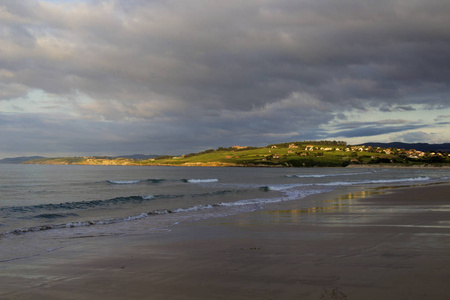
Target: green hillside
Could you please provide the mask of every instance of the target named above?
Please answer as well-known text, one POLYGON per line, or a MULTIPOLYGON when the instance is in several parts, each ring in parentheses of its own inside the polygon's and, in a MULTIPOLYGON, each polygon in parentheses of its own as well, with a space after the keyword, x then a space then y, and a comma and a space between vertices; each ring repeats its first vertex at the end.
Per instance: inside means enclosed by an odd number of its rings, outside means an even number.
POLYGON ((257 147, 237 146, 226 148, 211 149, 201 152, 178 156, 162 156, 145 160, 136 160, 131 158, 91 157, 72 157, 36 159, 24 162, 30 164, 72 164, 95 165, 160 165, 183 166, 255 166, 278 167, 344 167, 350 165, 359 165, 364 164, 373 165, 377 164, 410 166, 419 165, 429 165, 446 166, 450 165, 450 159, 448 153, 422 152, 422 151, 364 146, 351 146, 339 141, 304 141, 269 145, 265 147, 257 147))

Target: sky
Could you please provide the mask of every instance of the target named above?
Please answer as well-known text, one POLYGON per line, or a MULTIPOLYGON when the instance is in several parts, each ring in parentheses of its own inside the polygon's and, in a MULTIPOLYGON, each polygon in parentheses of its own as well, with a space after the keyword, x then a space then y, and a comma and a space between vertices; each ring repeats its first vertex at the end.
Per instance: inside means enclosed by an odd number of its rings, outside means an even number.
POLYGON ((177 155, 236 145, 263 146, 274 143, 309 140, 340 140, 354 145, 369 142, 416 142, 439 143, 450 142, 450 1, 446 0, 179 0, 0 0, 0 158, 32 155, 55 156, 146 154, 168 154, 177 155))

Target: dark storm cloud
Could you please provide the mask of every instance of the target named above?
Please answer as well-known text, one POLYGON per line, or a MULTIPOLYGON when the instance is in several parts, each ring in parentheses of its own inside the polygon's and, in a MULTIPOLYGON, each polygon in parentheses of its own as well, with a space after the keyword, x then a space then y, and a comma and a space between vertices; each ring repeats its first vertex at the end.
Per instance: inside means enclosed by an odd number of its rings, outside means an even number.
MULTIPOLYGON (((150 92, 198 105, 204 105, 211 108, 248 109, 283 99, 293 92, 307 92, 321 100, 336 105, 363 107, 371 103, 389 104, 408 102, 411 94, 432 89, 448 92, 447 80, 450 76, 450 59, 447 54, 450 44, 448 5, 446 1, 434 1, 407 3, 395 1, 250 1, 241 2, 223 1, 211 3, 207 1, 140 1, 133 4, 125 1, 86 2, 70 8, 31 1, 6 1, 4 7, 9 17, 3 34, 7 41, 4 47, 19 50, 2 59, 7 70, 13 72, 18 83, 56 93, 70 93, 77 90, 96 98, 143 102, 150 92)), ((431 102, 443 103, 442 99, 427 99, 431 102)))
MULTIPOLYGON (((383 0, 377 1, 335 0, 219 1, 194 0, 190 1, 64 1, 4 0, 0 5, 0 101, 26 96, 32 90, 42 90, 72 106, 72 111, 86 122, 111 121, 110 128, 140 126, 141 130, 148 132, 148 139, 159 137, 156 132, 167 132, 172 138, 189 136, 187 144, 196 145, 244 138, 267 141, 275 135, 313 139, 327 137, 322 127, 351 110, 392 112, 413 111, 419 105, 449 108, 450 48, 450 3, 445 0, 417 1, 383 0)), ((341 131, 346 136, 356 136, 363 133, 341 131)), ((64 122, 68 131, 71 122, 64 122)), ((393 131, 403 128, 392 126, 393 131)))

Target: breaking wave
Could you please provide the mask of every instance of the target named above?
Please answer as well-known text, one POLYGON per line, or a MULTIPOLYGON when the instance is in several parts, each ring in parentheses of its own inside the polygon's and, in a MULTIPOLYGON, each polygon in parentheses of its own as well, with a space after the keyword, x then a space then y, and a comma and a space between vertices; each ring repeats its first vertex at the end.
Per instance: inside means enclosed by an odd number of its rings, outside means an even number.
MULTIPOLYGON (((75 222, 69 222, 57 224, 49 224, 16 229, 3 233, 6 235, 16 235, 30 232, 34 232, 58 229, 82 227, 112 224, 134 221, 154 216, 172 214, 186 213, 191 217, 189 213, 201 211, 210 210, 207 216, 211 215, 218 211, 213 208, 228 208, 235 207, 234 211, 247 211, 261 208, 266 204, 301 199, 309 195, 331 191, 336 187, 341 186, 368 184, 391 184, 407 182, 429 181, 431 177, 425 176, 417 177, 394 179, 361 180, 349 181, 339 181, 323 183, 306 183, 274 184, 263 186, 253 186, 261 191, 278 191, 279 193, 273 194, 267 198, 257 198, 233 201, 231 202, 219 202, 211 204, 202 204, 172 209, 160 209, 147 211, 125 217, 97 220, 91 220, 75 222), (304 189, 297 187, 308 187, 310 188, 304 189)), ((110 199, 76 202, 69 202, 57 204, 44 204, 32 206, 12 207, 6 207, 0 208, 0 212, 28 212, 41 213, 34 216, 36 218, 41 218, 49 220, 65 217, 71 215, 75 215, 62 211, 53 211, 58 209, 64 210, 94 208, 125 203, 130 203, 134 204, 157 199, 185 197, 189 197, 193 198, 200 197, 220 196, 228 193, 239 192, 239 190, 220 190, 216 191, 203 193, 179 195, 155 195, 120 197, 110 199)), ((190 183, 203 183, 218 182, 219 180, 215 178, 209 179, 186 179, 185 182, 190 183)), ((230 210, 226 210, 224 214, 231 214, 230 210)), ((348 175, 353 173, 345 173, 348 175)))
POLYGON ((215 178, 214 178, 212 179, 185 179, 181 180, 184 182, 191 183, 210 183, 217 182, 220 180, 215 178))
POLYGON ((427 177, 426 176, 422 177, 409 178, 399 179, 393 179, 373 180, 367 180, 351 182, 342 181, 318 184, 316 185, 333 186, 333 185, 340 186, 348 185, 369 184, 377 184, 384 183, 382 184, 391 183, 411 182, 424 181, 429 181, 431 177, 427 177))
MULTIPOLYGON (((157 184, 167 180, 165 179, 147 179, 145 180, 107 180, 106 182, 113 185, 126 185, 142 183, 148 182, 146 183, 152 183, 157 184)), ((210 183, 219 182, 219 179, 215 178, 209 178, 205 179, 181 179, 182 182, 191 183, 210 183)))
POLYGON ((348 173, 328 174, 309 174, 289 175, 285 175, 285 177, 290 178, 322 178, 327 177, 346 176, 358 175, 367 174, 371 174, 377 172, 377 171, 373 170, 375 171, 365 172, 358 172, 348 173))
POLYGON ((106 182, 110 184, 117 185, 137 184, 140 183, 144 182, 157 184, 162 182, 167 180, 165 179, 161 179, 157 178, 155 179, 137 180, 107 180, 106 182))
MULTIPOLYGON (((255 205, 259 209, 265 204, 275 203, 303 198, 309 195, 329 191, 327 190, 322 189, 318 190, 313 190, 303 191, 299 190, 295 191, 287 191, 280 197, 261 199, 253 199, 241 200, 233 202, 224 202, 211 204, 197 205, 185 208, 167 209, 162 209, 145 212, 135 215, 122 218, 116 218, 101 220, 92 220, 77 222, 71 222, 59 224, 55 224, 43 225, 17 229, 6 232, 4 235, 17 235, 32 232, 36 232, 49 230, 71 228, 92 226, 114 224, 138 220, 153 216, 201 211, 216 208, 221 208, 238 207, 255 205)), ((154 197, 147 196, 151 199, 154 197)))
POLYGON ((307 183, 285 184, 279 184, 260 187, 262 189, 266 189, 274 191, 280 191, 290 189, 297 187, 316 186, 345 186, 365 184, 391 184, 406 182, 429 181, 430 177, 425 176, 423 177, 408 178, 400 179, 396 179, 374 180, 350 181, 340 181, 324 183, 307 183))
POLYGON ((141 182, 141 180, 128 180, 116 181, 108 180, 107 182, 111 184, 135 184, 141 182))
POLYGON ((0 207, 0 212, 5 213, 11 212, 18 213, 23 213, 41 211, 67 210, 88 209, 100 207, 105 207, 110 205, 114 205, 128 203, 139 203, 145 201, 151 200, 155 198, 171 198, 180 197, 183 195, 150 195, 146 196, 137 196, 119 197, 110 199, 73 202, 67 202, 56 204, 43 204, 27 206, 0 207))
MULTIPOLYGON (((206 197, 219 196, 237 192, 234 190, 220 190, 211 192, 182 195, 183 194, 175 195, 170 195, 160 194, 154 195, 152 194, 144 196, 137 196, 119 197, 103 200, 97 200, 73 202, 67 202, 56 204, 45 204, 26 206, 0 207, 0 213, 25 213, 43 211, 66 210, 91 209, 112 206, 110 205, 131 204, 139 204, 150 200, 161 199, 170 199, 186 197, 194 198, 201 197, 206 197)), ((48 213, 45 213, 32 217, 37 218, 45 218, 50 219, 60 217, 73 216, 73 214, 48 213)))

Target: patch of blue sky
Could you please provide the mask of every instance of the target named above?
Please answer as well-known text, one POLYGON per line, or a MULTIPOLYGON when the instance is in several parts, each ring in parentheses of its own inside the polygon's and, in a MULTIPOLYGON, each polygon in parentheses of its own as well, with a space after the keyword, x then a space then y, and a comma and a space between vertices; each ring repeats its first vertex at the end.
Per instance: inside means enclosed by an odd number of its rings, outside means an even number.
POLYGON ((422 104, 410 105, 412 110, 403 110, 381 111, 377 109, 370 111, 361 112, 355 111, 344 113, 346 119, 335 120, 322 127, 329 132, 329 136, 333 136, 337 139, 346 141, 350 144, 358 144, 371 141, 384 142, 402 141, 407 142, 422 142, 426 141, 430 143, 442 143, 450 141, 450 133, 448 130, 450 122, 450 108, 424 108, 422 104), (339 132, 346 132, 347 136, 340 136, 339 132), (371 131, 375 133, 379 131, 381 134, 370 134, 371 131), (352 132, 355 136, 350 136, 352 132), (362 133, 359 137, 357 133, 362 133))
POLYGON ((41 90, 32 90, 26 96, 9 100, 0 101, 0 111, 3 113, 13 114, 18 113, 33 113, 52 114, 52 113, 76 116, 77 114, 76 110, 74 110, 74 104, 81 102, 90 102, 88 98, 81 95, 76 99, 70 99, 60 96, 47 93, 41 90))
POLYGON ((428 123, 433 123, 438 116, 444 115, 448 115, 450 112, 450 108, 443 109, 425 108, 423 104, 415 104, 410 106, 414 109, 410 110, 402 110, 382 111, 377 109, 369 112, 360 113, 356 112, 347 113, 348 119, 353 121, 364 122, 382 122, 382 120, 405 120, 413 122, 414 121, 420 122, 421 121, 428 123))

